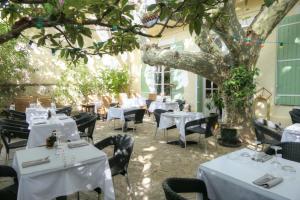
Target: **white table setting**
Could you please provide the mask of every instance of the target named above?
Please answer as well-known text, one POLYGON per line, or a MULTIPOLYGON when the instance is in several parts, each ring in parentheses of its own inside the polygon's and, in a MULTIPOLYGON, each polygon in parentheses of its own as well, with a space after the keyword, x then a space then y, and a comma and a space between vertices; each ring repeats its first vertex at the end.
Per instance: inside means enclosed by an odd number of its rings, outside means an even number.
POLYGON ((160 101, 152 101, 150 105, 148 111, 152 113, 153 113, 155 109, 171 110, 176 111, 180 111, 179 106, 177 102, 167 101, 166 102, 160 101))
POLYGON ((64 114, 57 114, 52 116, 48 120, 47 118, 43 116, 32 118, 29 124, 29 129, 30 131, 27 144, 27 148, 31 148, 44 145, 46 144, 46 139, 51 135, 53 131, 56 131, 64 140, 68 140, 72 141, 79 140, 80 138, 75 120, 70 117, 69 117, 64 114))
POLYGON ((79 140, 79 141, 67 143, 63 143, 58 146, 53 148, 39 147, 16 151, 12 166, 17 172, 19 184, 17 200, 50 200, 60 196, 64 196, 72 194, 79 191, 91 191, 99 186, 104 194, 104 200, 111 200, 115 199, 113 184, 108 159, 105 153, 83 140, 79 140))
POLYGON ((138 97, 134 98, 130 98, 126 99, 123 100, 123 104, 120 106, 123 108, 140 107, 146 106, 146 99, 143 97, 138 97))
POLYGON ((125 121, 125 118, 124 113, 132 110, 138 109, 138 107, 125 108, 119 107, 110 107, 108 110, 107 116, 107 120, 120 119, 121 121, 125 121))
POLYGON ((166 112, 161 114, 160 118, 159 129, 165 129, 174 125, 176 125, 176 126, 179 131, 180 136, 180 140, 184 143, 186 141, 185 136, 185 124, 190 121, 203 118, 204 117, 203 113, 197 112, 186 112, 181 111, 177 112, 166 112))
MULTIPOLYGON (((259 153, 249 149, 245 148, 219 157, 205 163, 201 164, 197 172, 197 177, 205 182, 207 189, 209 199, 214 200, 228 200, 230 199, 239 200, 298 200, 300 196, 299 184, 300 180, 300 164, 296 162, 273 156, 267 155, 261 152, 259 153), (260 158, 259 162, 252 159, 253 158, 260 158)), ((201 199, 201 195, 198 195, 197 199, 201 199)))
POLYGON ((285 128, 282 135, 281 142, 300 142, 300 123, 296 123, 294 124, 293 124, 285 128))

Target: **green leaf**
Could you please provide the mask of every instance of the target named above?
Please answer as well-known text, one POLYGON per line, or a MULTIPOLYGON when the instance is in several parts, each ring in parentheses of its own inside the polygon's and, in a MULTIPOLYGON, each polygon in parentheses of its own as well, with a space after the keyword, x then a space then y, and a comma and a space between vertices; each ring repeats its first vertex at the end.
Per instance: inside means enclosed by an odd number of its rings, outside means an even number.
POLYGON ((194 22, 194 29, 196 34, 199 35, 201 31, 201 28, 202 22, 198 20, 197 20, 195 21, 194 22))
POLYGON ((80 48, 83 48, 84 42, 82 35, 79 34, 77 37, 77 42, 80 48))

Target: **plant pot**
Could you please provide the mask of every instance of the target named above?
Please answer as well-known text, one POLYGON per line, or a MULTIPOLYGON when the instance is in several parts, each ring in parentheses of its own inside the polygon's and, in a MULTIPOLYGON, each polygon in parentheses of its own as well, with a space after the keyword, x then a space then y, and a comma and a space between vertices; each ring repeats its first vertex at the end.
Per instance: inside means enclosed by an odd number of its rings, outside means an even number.
POLYGON ((227 127, 222 127, 221 125, 221 138, 219 138, 218 143, 223 146, 230 147, 237 147, 241 146, 241 141, 239 139, 238 129, 237 128, 227 127))

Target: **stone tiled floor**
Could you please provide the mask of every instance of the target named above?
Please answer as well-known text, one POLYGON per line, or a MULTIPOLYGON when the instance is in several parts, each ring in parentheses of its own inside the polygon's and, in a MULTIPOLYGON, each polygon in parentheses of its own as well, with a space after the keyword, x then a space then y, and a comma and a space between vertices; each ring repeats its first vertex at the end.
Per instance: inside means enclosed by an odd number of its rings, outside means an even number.
MULTIPOLYGON (((192 145, 184 149, 178 146, 170 145, 166 144, 166 139, 160 131, 156 137, 154 137, 155 125, 152 118, 147 117, 144 123, 139 125, 136 132, 130 132, 126 133, 133 136, 135 140, 134 150, 131 159, 129 166, 129 178, 134 191, 131 195, 127 188, 126 179, 119 175, 114 177, 114 187, 117 200, 133 199, 142 200, 156 200, 165 199, 161 184, 164 179, 168 177, 195 177, 199 164, 217 157, 231 151, 236 150, 237 149, 227 148, 219 146, 216 149, 214 138, 209 139, 208 152, 204 153, 204 140, 197 145, 192 145)), ((106 122, 98 121, 94 133, 95 143, 111 135, 120 134, 125 134, 120 131, 115 131, 113 127, 113 122, 106 122)), ((91 199, 98 199, 96 192, 80 192, 80 200, 91 199)), ((177 140, 179 135, 177 129, 169 130, 168 140, 177 140)), ((10 165, 12 160, 5 162, 5 150, 2 149, 0 160, 0 164, 6 164, 10 165)), ((0 179, 0 187, 9 184, 10 180, 6 179, 0 179)), ((187 137, 190 140, 198 141, 198 136, 195 134, 187 137)), ((76 195, 70 195, 67 199, 76 199, 76 195)), ((121 123, 116 123, 116 125, 121 127, 121 123)), ((194 195, 189 195, 189 197, 194 197, 194 195)))

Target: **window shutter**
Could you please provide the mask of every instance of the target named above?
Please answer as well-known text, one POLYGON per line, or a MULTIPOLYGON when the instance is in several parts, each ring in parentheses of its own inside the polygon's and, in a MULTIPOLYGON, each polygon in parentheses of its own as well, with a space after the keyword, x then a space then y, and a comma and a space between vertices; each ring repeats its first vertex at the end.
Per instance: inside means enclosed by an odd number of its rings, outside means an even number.
POLYGON ((278 27, 278 40, 279 44, 277 46, 277 66, 276 89, 276 94, 275 103, 282 105, 300 105, 300 15, 296 15, 290 16, 284 18, 278 27))

